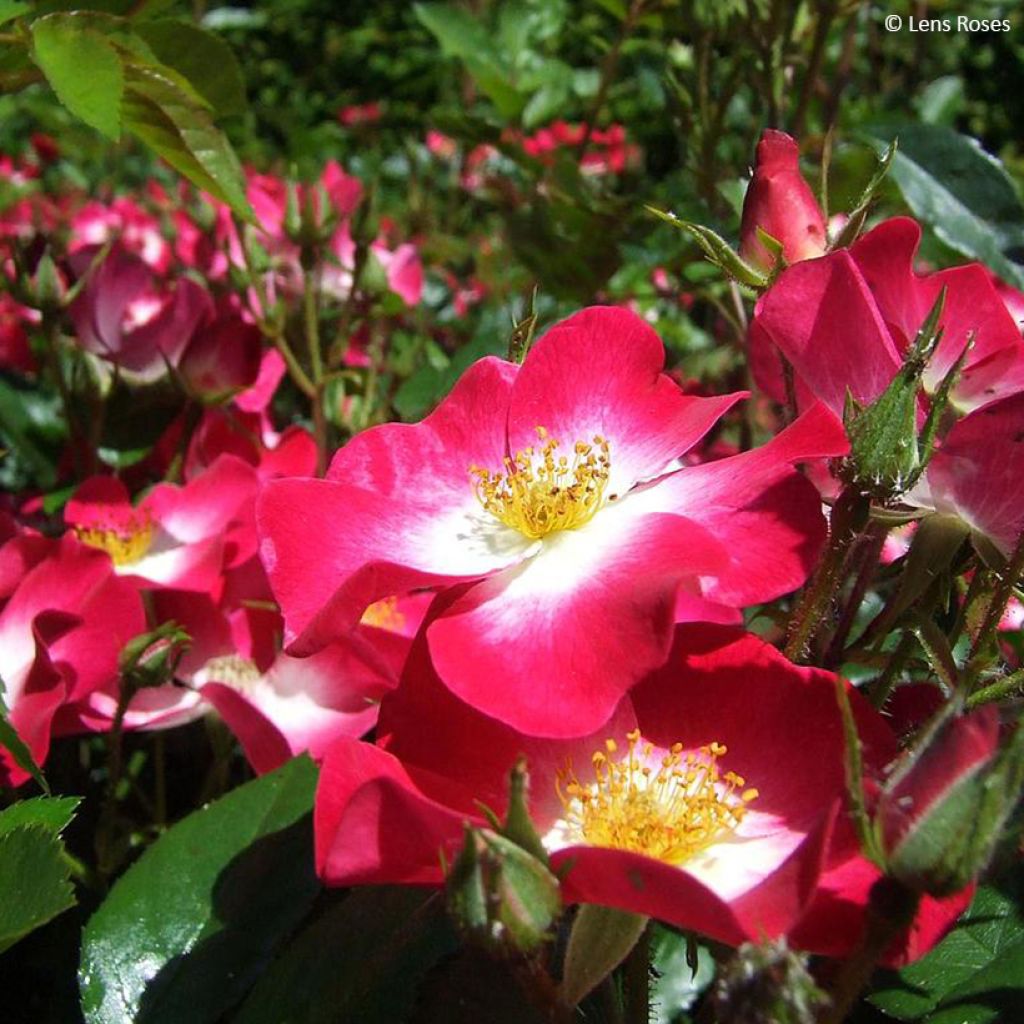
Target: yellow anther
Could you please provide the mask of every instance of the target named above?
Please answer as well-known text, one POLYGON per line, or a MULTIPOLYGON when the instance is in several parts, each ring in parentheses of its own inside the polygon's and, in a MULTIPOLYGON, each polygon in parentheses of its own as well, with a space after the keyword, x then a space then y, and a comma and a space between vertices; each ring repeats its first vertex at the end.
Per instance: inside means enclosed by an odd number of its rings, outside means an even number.
POLYGON ((405 615, 397 608, 398 600, 397 596, 391 596, 382 599, 368 606, 361 617, 361 624, 397 632, 405 626, 405 615))
POLYGON ((116 525, 104 526, 96 525, 75 527, 75 534, 82 543, 107 552, 116 566, 128 565, 139 561, 148 551, 152 542, 154 530, 153 523, 146 513, 138 513, 131 516, 116 525))
POLYGON ((567 456, 554 456, 559 442, 549 437, 547 430, 540 426, 535 429, 543 446, 538 450, 528 447, 503 460, 505 473, 494 473, 473 464, 469 469, 478 498, 484 508, 502 522, 534 540, 555 532, 579 528, 589 522, 600 506, 610 473, 609 444, 602 438, 595 438, 593 445, 578 441, 573 446, 574 456, 571 462, 567 456))
MULTIPOLYGON (((749 803, 759 796, 756 787, 739 791, 746 781, 734 771, 722 774, 716 761, 727 749, 716 741, 684 755, 681 743, 673 744, 667 752, 641 740, 639 729, 627 734, 628 750, 620 761, 611 761, 600 750, 592 756, 595 780, 588 785, 581 783, 569 765, 557 774, 556 789, 564 807, 566 827, 581 841, 592 845, 635 851, 672 864, 681 864, 739 826, 749 803)), ((619 746, 610 738, 603 744, 609 753, 615 753, 619 746)))
POLYGON ((204 666, 204 673, 209 681, 227 684, 238 690, 246 690, 260 678, 261 674, 255 663, 236 654, 215 657, 206 662, 204 666))

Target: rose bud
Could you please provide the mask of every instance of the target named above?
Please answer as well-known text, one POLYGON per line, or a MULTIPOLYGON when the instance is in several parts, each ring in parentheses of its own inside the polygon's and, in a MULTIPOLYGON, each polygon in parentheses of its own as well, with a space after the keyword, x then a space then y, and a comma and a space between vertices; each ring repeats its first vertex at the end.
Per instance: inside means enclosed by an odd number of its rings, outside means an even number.
POLYGON ((780 243, 782 259, 786 265, 823 255, 827 244, 824 218, 811 189, 799 170, 799 151, 795 140, 783 132, 767 128, 758 144, 754 172, 745 197, 741 225, 740 255, 748 262, 764 269, 771 269, 778 260, 758 236, 758 229, 780 243))

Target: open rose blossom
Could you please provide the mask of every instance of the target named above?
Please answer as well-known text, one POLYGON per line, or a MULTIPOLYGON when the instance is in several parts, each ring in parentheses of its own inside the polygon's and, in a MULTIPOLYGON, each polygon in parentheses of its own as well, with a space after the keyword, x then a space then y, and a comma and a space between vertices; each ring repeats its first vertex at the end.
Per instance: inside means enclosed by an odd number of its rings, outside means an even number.
POLYGON ((240 564, 253 555, 255 543, 252 521, 252 505, 257 485, 256 470, 233 455, 224 455, 183 487, 161 482, 134 506, 122 481, 112 477, 93 477, 83 483, 65 508, 64 519, 83 543, 104 551, 111 556, 117 573, 146 586, 212 593, 220 586, 222 569, 240 564))
MULTIPOLYGON (((475 711, 448 692, 434 673, 423 635, 415 642, 400 688, 382 700, 377 746, 344 739, 331 748, 322 767, 314 815, 318 873, 330 885, 394 883, 440 884, 442 851, 450 864, 462 838, 462 821, 484 823, 477 800, 501 815, 506 805, 508 772, 521 754, 526 757, 530 776, 530 811, 569 902, 592 902, 648 915, 731 944, 784 934, 794 928, 813 899, 821 872, 863 861, 841 808, 845 792, 842 726, 831 672, 793 666, 765 642, 736 628, 693 624, 676 627, 671 657, 630 691, 611 719, 591 735, 571 740, 547 740, 525 735, 475 711)), ((868 771, 879 772, 897 748, 885 720, 853 691, 851 695, 868 771)), ((853 948, 863 923, 852 916, 827 935, 831 951, 853 948)), ((809 950, 826 937, 805 926, 809 950)))
POLYGON ((1024 390, 1024 347, 1019 330, 985 270, 975 263, 921 276, 913 267, 922 230, 910 218, 895 218, 881 223, 849 248, 786 268, 758 303, 750 331, 751 359, 759 384, 779 401, 785 398, 779 352, 793 366, 797 395, 804 401, 818 399, 841 414, 848 390, 860 403, 870 403, 881 394, 900 368, 904 354, 944 288, 946 297, 939 324, 944 332, 922 378, 927 392, 933 394, 968 342, 973 341, 962 375, 952 391, 952 403, 964 413, 1024 390))
MULTIPOLYGON (((61 707, 85 700, 98 688, 114 684, 118 676, 118 658, 123 645, 146 629, 140 596, 132 586, 115 575, 109 558, 66 535, 58 541, 28 535, 11 538, 0 550, 0 559, 5 584, 17 574, 21 577, 0 612, 0 677, 3 681, 3 697, 12 724, 38 764, 44 761, 48 752, 54 719, 61 707)), ((29 777, 0 745, 0 785, 19 785, 29 777)))
POLYGON ((844 452, 846 440, 837 418, 819 407, 763 447, 712 463, 680 468, 679 460, 742 395, 702 398, 686 395, 663 372, 663 344, 643 321, 623 309, 595 306, 557 325, 535 344, 521 367, 491 356, 474 363, 431 417, 416 425, 387 424, 364 432, 336 454, 325 480, 284 480, 268 482, 258 503, 261 554, 283 614, 291 653, 309 654, 353 628, 370 602, 424 587, 452 588, 454 599, 427 630, 431 657, 445 683, 468 703, 522 730, 555 736, 585 735, 607 721, 625 690, 669 655, 677 591, 686 587, 718 605, 737 607, 774 598, 799 586, 813 564, 825 532, 818 493, 791 465, 793 461, 844 452))
POLYGON ((176 366, 197 327, 212 316, 213 302, 206 290, 187 277, 180 277, 172 288, 165 282, 159 282, 146 264, 119 245, 115 245, 98 266, 92 267, 101 247, 91 246, 77 250, 71 264, 78 275, 89 274, 83 289, 71 304, 69 311, 79 344, 87 351, 116 365, 135 380, 149 382, 165 375, 168 366, 176 366))
POLYGON ((376 724, 380 697, 397 685, 414 635, 430 603, 431 595, 417 595, 400 602, 393 598, 371 606, 353 634, 302 660, 266 648, 267 633, 280 633, 276 614, 262 609, 217 606, 208 598, 185 593, 163 592, 153 597, 161 618, 177 621, 189 632, 192 642, 179 667, 179 674, 195 698, 214 708, 238 738, 250 763, 257 773, 269 772, 303 751, 318 760, 339 736, 361 737, 376 724))

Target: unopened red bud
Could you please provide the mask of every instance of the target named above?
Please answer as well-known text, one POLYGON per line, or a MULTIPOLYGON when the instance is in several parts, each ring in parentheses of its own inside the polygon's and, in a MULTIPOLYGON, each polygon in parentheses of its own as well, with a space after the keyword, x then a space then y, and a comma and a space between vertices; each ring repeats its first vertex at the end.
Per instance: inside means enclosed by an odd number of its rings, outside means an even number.
POLYGON ((827 244, 826 229, 823 215, 810 187, 800 172, 798 147, 793 138, 781 131, 767 129, 758 143, 754 173, 745 198, 742 216, 740 254, 748 262, 763 269, 771 269, 777 260, 758 237, 758 228, 781 244, 783 260, 788 264, 823 255, 827 244))
POLYGON ((224 315, 199 328, 189 343, 177 367, 187 387, 196 397, 205 402, 216 403, 224 400, 232 394, 253 384, 258 374, 262 352, 262 341, 259 329, 234 315, 224 315))

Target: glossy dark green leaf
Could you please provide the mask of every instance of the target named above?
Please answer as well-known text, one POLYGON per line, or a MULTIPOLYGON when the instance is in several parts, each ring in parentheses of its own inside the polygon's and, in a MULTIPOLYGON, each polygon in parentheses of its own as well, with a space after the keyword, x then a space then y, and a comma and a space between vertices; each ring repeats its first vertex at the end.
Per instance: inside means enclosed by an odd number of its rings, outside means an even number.
POLYGON ((99 32, 82 24, 74 15, 55 14, 34 20, 31 27, 33 58, 46 77, 61 103, 82 120, 111 139, 119 139, 121 132, 121 106, 125 88, 123 61, 114 46, 99 32))
POLYGON ((69 824, 81 799, 77 797, 64 797, 60 798, 39 797, 19 801, 0 813, 0 835, 19 827, 30 825, 40 826, 52 832, 55 836, 60 834, 69 824))
POLYGON ((349 894, 325 898, 322 912, 299 932, 261 978, 237 1014, 232 1017, 232 1024, 331 1024, 338 1021, 357 1021, 361 1024, 395 1024, 406 1019, 417 1000, 417 987, 426 973, 437 961, 453 952, 457 944, 438 893, 416 888, 373 887, 353 890, 349 894))
POLYGON ((83 1013, 89 1024, 211 1023, 237 1003, 262 973, 282 941, 304 917, 321 889, 314 873, 310 814, 317 772, 310 760, 300 757, 185 818, 155 843, 119 880, 85 929, 80 977, 83 1013))
POLYGON ((177 170, 200 188, 229 205, 240 216, 251 221, 253 215, 245 194, 244 176, 237 158, 228 140, 214 123, 208 110, 203 109, 178 82, 158 69, 138 64, 126 65, 123 119, 124 127, 136 135, 177 170))
POLYGON ((924 957, 897 973, 889 973, 868 1000, 888 1015, 902 1021, 927 1021, 931 1024, 981 1024, 1014 1018, 1010 1010, 1024 1004, 1024 913, 1021 908, 1024 880, 1019 877, 1001 886, 985 886, 979 889, 970 908, 953 931, 924 957))
MULTIPOLYGON (((39 443, 44 423, 39 421, 46 416, 46 408, 37 392, 15 388, 5 381, 0 379, 0 444, 13 448, 18 458, 28 465, 39 484, 45 489, 54 485, 56 477, 55 466, 39 443)), ((48 422, 53 423, 54 419, 51 415, 48 422)))
POLYGON ((190 23, 173 19, 158 19, 137 24, 136 31, 145 41, 159 61, 181 74, 210 105, 218 117, 242 113, 246 107, 244 79, 234 52, 221 38, 190 23))
POLYGON ((58 832, 47 824, 21 824, 5 829, 0 815, 0 890, 3 894, 0 904, 0 952, 4 951, 28 933, 75 904, 73 888, 69 879, 69 867, 58 832))
POLYGON ((892 164, 891 174, 915 216, 931 227, 942 241, 958 252, 983 262, 1007 282, 1024 289, 1024 209, 1014 183, 998 160, 983 150, 977 142, 944 126, 935 124, 914 124, 874 131, 874 136, 881 149, 897 136, 899 147, 892 164))

